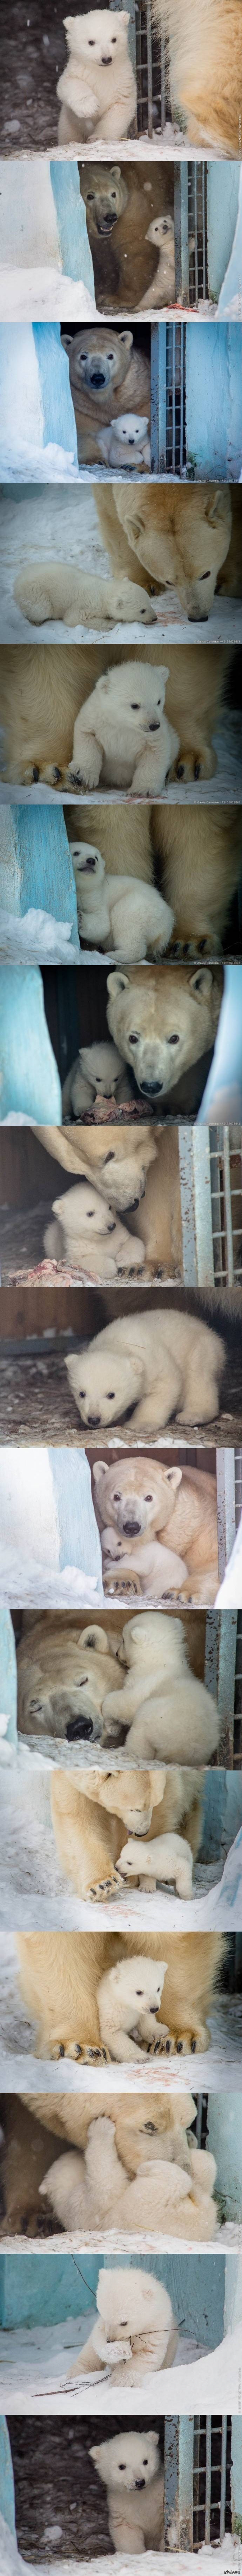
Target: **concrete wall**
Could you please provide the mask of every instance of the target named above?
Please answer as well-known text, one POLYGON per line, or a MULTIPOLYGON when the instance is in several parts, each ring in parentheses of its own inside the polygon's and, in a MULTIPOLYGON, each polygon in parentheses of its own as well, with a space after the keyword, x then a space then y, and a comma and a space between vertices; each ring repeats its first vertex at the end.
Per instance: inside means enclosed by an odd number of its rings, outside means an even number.
POLYGON ((211 321, 203 324, 200 330, 186 326, 186 413, 187 459, 194 467, 197 478, 238 478, 242 463, 242 379, 240 334, 236 324, 221 324, 219 330, 211 321))
MULTIPOLYGON (((14 2262, 11 2254, 0 2255, 0 2319, 2 2327, 8 2328, 19 2325, 50 2324, 85 2314, 95 2296, 101 2262, 99 2255, 80 2253, 75 2259, 67 2253, 60 2256, 42 2253, 37 2255, 28 2253, 15 2256, 14 2262)), ((188 2264, 186 2255, 142 2257, 141 2268, 153 2273, 166 2287, 171 2298, 175 2316, 183 2334, 194 2337, 211 2350, 222 2341, 224 2328, 225 2276, 225 2255, 190 2255, 188 2264)), ((232 2295, 234 2300, 236 2277, 236 2258, 228 2256, 234 2273, 232 2295)), ((104 2268, 117 2268, 114 2258, 107 2256, 104 2261, 104 2268)), ((137 2252, 130 2256, 129 2269, 137 2266, 137 2252)), ((117 2258, 122 2269, 124 2257, 117 2258)))
POLYGON ((1 809, 1 907, 23 918, 29 908, 42 910, 50 914, 56 921, 71 922, 75 945, 78 945, 77 907, 75 881, 62 806, 56 808, 3 805, 1 809))
POLYGON ((238 209, 239 191, 239 164, 227 162, 218 163, 210 161, 207 165, 207 239, 208 261, 208 289, 210 297, 214 297, 216 302, 222 285, 232 250, 238 209))

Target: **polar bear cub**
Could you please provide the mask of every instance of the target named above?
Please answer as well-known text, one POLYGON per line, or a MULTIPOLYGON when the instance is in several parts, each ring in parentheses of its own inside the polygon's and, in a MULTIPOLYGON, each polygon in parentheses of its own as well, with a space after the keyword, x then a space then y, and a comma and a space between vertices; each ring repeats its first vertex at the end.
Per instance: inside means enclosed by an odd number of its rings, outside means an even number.
POLYGON ((80 1048, 78 1055, 71 1067, 64 1084, 62 1098, 63 1115, 66 1120, 71 1108, 77 1121, 81 1119, 84 1112, 92 1107, 96 1098, 119 1098, 119 1087, 125 1072, 123 1061, 113 1042, 95 1041, 91 1046, 80 1048))
POLYGON ((116 11, 105 9, 90 10, 86 16, 67 17, 64 21, 67 36, 70 58, 57 84, 57 95, 62 103, 59 124, 59 140, 68 141, 75 137, 117 140, 128 134, 136 113, 136 86, 128 44, 129 10, 116 11))
POLYGON ((78 1411, 85 1426, 111 1427, 113 1422, 122 1423, 128 1412, 135 1431, 158 1435, 174 1416, 187 1425, 216 1420, 220 1409, 220 1392, 226 1356, 223 1340, 197 1316, 163 1305, 153 1313, 148 1309, 120 1315, 100 1331, 83 1354, 76 1352, 66 1359, 66 1365, 78 1411))
POLYGON ((114 2549, 118 2552, 137 2555, 147 2548, 162 2550, 164 2539, 164 2477, 162 2468, 159 2464, 159 2434, 149 2426, 145 2434, 136 2429, 129 2431, 126 2423, 120 2433, 90 2448, 90 2456, 96 2466, 98 2474, 107 2491, 109 2530, 114 2549))
POLYGON ((146 235, 146 240, 158 248, 158 265, 152 285, 148 289, 142 300, 141 310, 152 306, 157 307, 163 303, 166 307, 175 302, 175 255, 174 232, 174 220, 170 213, 154 218, 151 222, 146 235))
POLYGON ((115 877, 106 873, 105 862, 99 850, 80 841, 70 845, 76 884, 79 933, 86 941, 109 951, 113 949, 117 958, 124 957, 132 962, 144 959, 148 949, 162 954, 172 935, 174 914, 155 888, 127 875, 115 877))
POLYGON ((191 1848, 188 1842, 176 1833, 164 1833, 147 1844, 137 1838, 130 1837, 122 1849, 119 1858, 119 1870, 125 1880, 135 1880, 144 1891, 155 1890, 157 1885, 173 1882, 178 1896, 186 1900, 193 1897, 192 1871, 193 1859, 191 1848))
POLYGON ((126 466, 139 472, 145 468, 150 471, 151 458, 148 416, 144 416, 128 413, 118 415, 118 420, 112 420, 109 426, 101 434, 99 440, 99 447, 102 460, 107 463, 113 468, 123 470, 126 466))
MULTIPOLYGON (((147 1752, 169 1763, 183 1762, 200 1766, 210 1761, 219 1741, 219 1718, 217 1706, 209 1691, 194 1673, 188 1661, 185 1632, 182 1620, 159 1611, 148 1611, 125 1623, 119 1651, 119 1660, 124 1666, 122 1697, 122 1722, 128 1729, 129 1760, 133 1751, 145 1757, 147 1752)), ((115 1741, 115 1727, 120 1721, 118 1694, 111 1689, 103 1699, 103 1741, 115 1741)))
POLYGON ((122 2063, 142 2059, 144 2048, 154 2051, 156 2030, 158 2043, 161 2037, 161 2025, 157 2026, 157 2022, 167 1963, 158 1962, 138 1954, 133 1958, 124 1959, 102 1976, 98 1987, 97 1996, 100 2030, 102 2042, 107 2041, 110 2057, 122 2063))
POLYGON ((89 1274, 92 1278, 115 1279, 124 1273, 136 1275, 137 1270, 142 1269, 145 1257, 145 1248, 140 1237, 131 1236, 96 1189, 84 1177, 53 1203, 53 1215, 45 1230, 44 1237, 45 1252, 50 1256, 89 1274))
POLYGON ((112 2384, 134 2385, 138 2381, 142 2387, 144 2373, 160 2369, 171 2364, 175 2356, 177 2344, 177 2332, 170 2298, 162 2283, 156 2277, 140 2267, 125 2267, 117 2265, 110 2270, 103 2267, 99 2274, 96 2296, 98 2314, 87 2342, 71 2370, 70 2377, 76 2376, 79 2369, 84 2375, 106 2366, 112 2375, 112 2384))
POLYGON ((102 673, 75 720, 72 759, 69 766, 70 783, 86 790, 97 787, 100 779, 103 785, 134 789, 138 793, 161 793, 169 769, 179 749, 179 739, 164 712, 165 691, 169 673, 168 666, 128 660, 102 673))

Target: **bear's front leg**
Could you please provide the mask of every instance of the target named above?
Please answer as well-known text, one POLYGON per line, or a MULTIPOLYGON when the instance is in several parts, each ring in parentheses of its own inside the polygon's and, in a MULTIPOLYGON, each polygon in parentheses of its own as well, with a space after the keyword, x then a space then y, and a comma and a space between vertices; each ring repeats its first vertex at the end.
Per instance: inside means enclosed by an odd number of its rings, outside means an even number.
POLYGON ((84 792, 89 789, 94 788, 98 785, 102 766, 102 747, 97 741, 95 733, 85 729, 85 725, 81 713, 76 720, 74 728, 73 745, 73 751, 68 773, 69 781, 72 787, 81 787, 84 792))
POLYGON ((186 738, 180 741, 178 752, 178 757, 174 758, 168 773, 168 780, 181 781, 185 783, 190 780, 198 781, 200 778, 213 776, 217 767, 217 759, 214 746, 210 746, 199 733, 199 729, 196 725, 195 735, 188 726, 186 738))

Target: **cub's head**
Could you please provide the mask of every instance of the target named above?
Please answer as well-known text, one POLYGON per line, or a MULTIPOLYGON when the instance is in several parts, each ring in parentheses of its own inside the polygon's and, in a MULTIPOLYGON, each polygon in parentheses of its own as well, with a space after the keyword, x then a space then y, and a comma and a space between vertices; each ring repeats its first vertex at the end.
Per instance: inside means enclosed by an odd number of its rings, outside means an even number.
POLYGON ((129 2431, 125 2424, 123 2431, 97 2446, 91 2448, 90 2455, 96 2466, 100 2477, 108 2489, 118 2487, 122 2495, 122 2486, 127 2492, 139 2491, 147 2486, 152 2478, 157 2475, 159 2463, 159 2434, 148 2427, 147 2432, 129 2431))

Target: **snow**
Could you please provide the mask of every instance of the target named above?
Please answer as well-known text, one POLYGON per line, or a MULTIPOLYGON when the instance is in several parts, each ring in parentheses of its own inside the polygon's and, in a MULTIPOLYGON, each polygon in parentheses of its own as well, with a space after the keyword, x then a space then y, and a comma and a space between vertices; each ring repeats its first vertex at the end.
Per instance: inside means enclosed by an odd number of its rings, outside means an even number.
MULTIPOLYGON (((3 2089, 38 2092, 40 2088, 40 2058, 35 2053, 36 2040, 33 2022, 29 2020, 20 1992, 17 1955, 14 1934, 7 1929, 0 1933, 0 2083, 3 2089)), ((196 2091, 241 2089, 242 2003, 242 1998, 229 1993, 225 1996, 219 1994, 209 2020, 211 2038, 210 2049, 202 2054, 196 2053, 196 2091)), ((162 2092, 180 2090, 182 2069, 182 2089, 191 2090, 191 2068, 194 2082, 194 2057, 186 2056, 163 2057, 155 2063, 155 2083, 162 2092)), ((154 2061, 144 2056, 142 2067, 136 2065, 115 2065, 115 2089, 123 2091, 138 2089, 152 2092, 154 2085, 154 2061)), ((54 2091, 87 2090, 87 2068, 85 2061, 76 2063, 71 2058, 55 2061, 54 2074, 54 2091)), ((88 2064, 88 2089, 113 2090, 113 2064, 97 2069, 88 2064)), ((53 2092, 53 2061, 41 2059, 41 2090, 53 2092)))
POLYGON ((239 1610, 242 1606, 242 1515, 228 1564, 224 1577, 216 1597, 216 1607, 221 1605, 229 1608, 234 1606, 239 1610))
MULTIPOLYGON (((187 2576, 191 2576, 191 2565, 200 2563, 202 2576, 216 2576, 231 2576, 231 2570, 240 2569, 241 2555, 241 2545, 238 2538, 227 2535, 223 2544, 217 2550, 203 2546, 193 2561, 191 2552, 169 2552, 169 2576, 187 2576)), ((57 2576, 101 2576, 102 2568, 105 2576, 113 2576, 114 2555, 89 2559, 79 2561, 56 2556, 56 2545, 51 2557, 35 2563, 31 2557, 33 2576, 53 2576, 53 2567, 57 2576)), ((18 2551, 16 2535, 11 2533, 0 2515, 1 2576, 29 2576, 29 2564, 18 2551)), ((148 2551, 145 2555, 147 2576, 162 2576, 167 2576, 168 2564, 168 2553, 148 2551)), ((116 2576, 126 2576, 126 2571, 133 2570, 133 2557, 116 2553, 116 2576)), ((53 2525, 52 2542, 54 2534, 53 2525)))
POLYGON ((77 283, 54 266, 48 265, 14 269, 6 265, 0 269, 0 320, 2 324, 37 322, 82 322, 99 318, 94 298, 81 280, 77 283))
MULTIPOLYGON (((18 1928, 62 1928, 86 1930, 89 1925, 95 1930, 100 1925, 100 1908, 77 1895, 59 1865, 51 1817, 50 1794, 51 1763, 43 1763, 42 1747, 31 1764, 31 1749, 20 1743, 17 1750, 10 1744, 0 1746, 1 1812, 0 1834, 1 1870, 0 1922, 9 1930, 16 1917, 16 1898, 18 1928), (38 1763, 38 1788, 36 1797, 36 1758, 38 1763)), ((164 1888, 144 1896, 141 1890, 124 1886, 115 1899, 102 1905, 102 1927, 130 1930, 149 1925, 152 1930, 185 1930, 218 1928, 240 1930, 242 1923, 242 1827, 226 1858, 219 1885, 216 1876, 216 1865, 200 1872, 205 1885, 204 1893, 199 1894, 199 1869, 195 1875, 198 1879, 198 1891, 191 1903, 185 1903, 164 1888)), ((62 1759, 62 1745, 58 1756, 62 1759)))
POLYGON ((81 2393, 83 2414, 90 2414, 90 2394, 95 2388, 95 2412, 110 2415, 120 2410, 125 2418, 144 2407, 145 2399, 147 2415, 161 2408, 163 2412, 183 2413, 213 2412, 216 2386, 216 2413, 238 2412, 241 2359, 241 2320, 213 2352, 197 2347, 194 2340, 179 2335, 176 2360, 170 2368, 147 2374, 145 2382, 135 2382, 135 2388, 120 2384, 118 2395, 108 2369, 88 2373, 88 2381, 81 2369, 81 2351, 89 2336, 96 2309, 93 2305, 89 2313, 48 2326, 20 2327, 0 2332, 0 2386, 3 2408, 7 2411, 34 2412, 37 2400, 41 2412, 45 2412, 48 2400, 48 2412, 61 2412, 64 2404, 65 2414, 79 2412, 81 2393))
POLYGON ((0 952, 2 958, 14 957, 16 963, 57 964, 75 965, 80 963, 80 946, 74 942, 74 934, 71 922, 56 921, 50 914, 32 907, 21 919, 4 911, 0 911, 0 952))
POLYGON ((47 1568, 34 1556, 22 1558, 20 1549, 1 1544, 0 1575, 0 1603, 18 1608, 20 1600, 22 1607, 51 1608, 56 1606, 65 1607, 73 1605, 79 1608, 96 1607, 103 1603, 103 1593, 97 1577, 89 1577, 77 1567, 67 1565, 60 1572, 57 1566, 47 1568))
POLYGON ((66 451, 55 442, 48 442, 45 446, 32 444, 27 440, 18 438, 18 434, 11 439, 9 434, 6 445, 4 434, 0 440, 0 470, 2 479, 7 482, 27 480, 52 482, 56 481, 79 480, 79 470, 73 451, 66 451))

